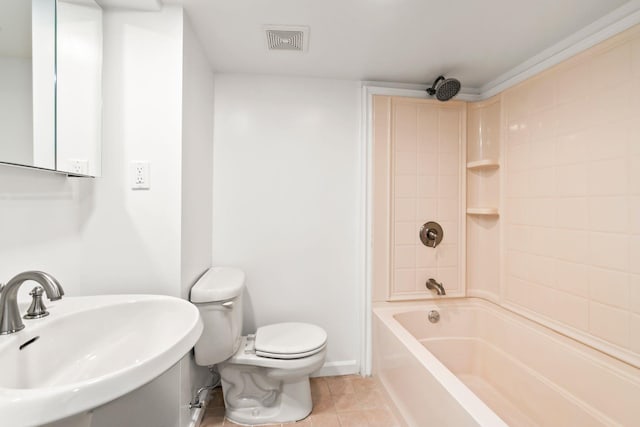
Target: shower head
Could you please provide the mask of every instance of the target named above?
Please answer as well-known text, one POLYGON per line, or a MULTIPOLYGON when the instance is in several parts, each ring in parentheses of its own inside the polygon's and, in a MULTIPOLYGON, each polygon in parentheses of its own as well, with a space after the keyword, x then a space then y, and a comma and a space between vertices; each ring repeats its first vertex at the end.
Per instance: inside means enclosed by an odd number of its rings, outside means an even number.
POLYGON ((457 95, 461 87, 460 81, 454 78, 447 78, 446 80, 444 76, 439 76, 434 82, 432 87, 427 89, 426 90, 429 95, 434 96, 434 94, 439 101, 447 101, 457 95))

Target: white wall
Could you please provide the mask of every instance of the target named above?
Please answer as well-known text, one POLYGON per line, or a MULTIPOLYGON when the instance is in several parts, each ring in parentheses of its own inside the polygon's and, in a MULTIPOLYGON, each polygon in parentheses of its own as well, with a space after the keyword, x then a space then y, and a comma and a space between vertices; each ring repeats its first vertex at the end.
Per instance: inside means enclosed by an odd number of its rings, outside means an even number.
POLYGON ((160 13, 107 11, 104 16, 104 119, 102 167, 103 178, 94 180, 94 191, 79 225, 83 242, 81 277, 85 293, 150 292, 176 296, 180 296, 180 202, 181 180, 182 12, 180 8, 166 8, 160 13), (131 190, 129 162, 138 160, 150 161, 150 190, 131 190))
POLYGON ((213 265, 236 265, 247 273, 247 298, 244 333, 254 331, 257 326, 280 321, 299 321, 315 323, 325 328, 329 337, 327 364, 322 373, 358 372, 360 359, 359 302, 359 209, 361 195, 359 189, 359 151, 360 90, 358 82, 269 76, 221 74, 215 77, 213 265))
MULTIPOLYGON (((182 136, 182 187, 181 238, 181 297, 188 298, 192 286, 211 264, 212 250, 212 195, 214 83, 213 76, 200 44, 193 30, 190 22, 185 15, 183 23, 182 136)), ((195 391, 211 378, 206 368, 198 367, 191 354, 181 365, 181 405, 189 402, 195 391)), ((186 407, 180 411, 182 427, 187 425, 191 419, 192 413, 186 407)))

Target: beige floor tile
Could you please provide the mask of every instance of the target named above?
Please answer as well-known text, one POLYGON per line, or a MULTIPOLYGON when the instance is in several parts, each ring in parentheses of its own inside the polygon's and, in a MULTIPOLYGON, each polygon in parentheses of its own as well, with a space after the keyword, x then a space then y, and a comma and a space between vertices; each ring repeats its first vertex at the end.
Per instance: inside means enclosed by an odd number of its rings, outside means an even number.
MULTIPOLYGON (((304 427, 396 427, 401 426, 389 409, 391 404, 381 389, 381 385, 373 378, 361 377, 357 375, 311 378, 311 388, 313 404, 313 410, 309 417, 294 423, 275 424, 271 426, 304 427)), ((216 389, 212 395, 200 427, 235 427, 239 425, 224 418, 224 400, 221 389, 216 389)))
POLYGON ((351 379, 351 381, 355 392, 363 392, 377 389, 378 385, 377 381, 372 377, 366 377, 356 376, 351 379))
POLYGON ((312 394, 313 408, 313 413, 335 412, 334 400, 330 394, 324 394, 316 395, 312 394))
POLYGON ((221 387, 214 389, 210 396, 211 396, 209 401, 207 405, 208 408, 215 407, 223 407, 224 409, 224 399, 221 387))
POLYGON ((334 377, 326 377, 326 382, 330 391, 331 395, 336 395, 353 393, 355 392, 353 387, 352 380, 351 376, 336 376, 334 377))
POLYGON ((310 416, 312 425, 312 427, 341 427, 337 415, 334 413, 323 413, 321 414, 313 414, 310 416))
POLYGON ((341 427, 368 427, 369 424, 367 418, 365 411, 355 411, 351 412, 338 413, 338 417, 341 427))
MULTIPOLYGON (((228 419, 225 419, 223 427, 235 427, 239 426, 244 427, 243 425, 237 424, 233 422, 228 419)), ((260 427, 280 427, 283 425, 279 423, 277 424, 261 424, 260 427)))
POLYGON ((223 427, 224 423, 224 416, 222 417, 203 417, 200 427, 223 427))
POLYGON ((312 427, 311 417, 310 416, 302 420, 296 421, 298 422, 286 423, 282 424, 282 427, 312 427))
POLYGON ((370 427, 397 427, 400 425, 391 412, 388 408, 379 408, 365 411, 366 416, 370 427))
POLYGON ((235 423, 225 418, 223 427, 231 427, 242 426, 240 425, 235 423))
POLYGON ((354 393, 348 393, 346 394, 332 395, 334 405, 336 412, 344 412, 361 410, 362 406, 358 395, 354 393))
POLYGON ((321 395, 326 395, 331 394, 325 377, 319 377, 310 379, 310 384, 312 396, 321 395))
POLYGON ((384 408, 387 404, 387 403, 380 391, 376 389, 367 390, 356 393, 362 409, 369 409, 384 408))
POLYGON ((200 427, 222 427, 224 422, 225 414, 224 406, 223 408, 216 407, 207 407, 200 427))

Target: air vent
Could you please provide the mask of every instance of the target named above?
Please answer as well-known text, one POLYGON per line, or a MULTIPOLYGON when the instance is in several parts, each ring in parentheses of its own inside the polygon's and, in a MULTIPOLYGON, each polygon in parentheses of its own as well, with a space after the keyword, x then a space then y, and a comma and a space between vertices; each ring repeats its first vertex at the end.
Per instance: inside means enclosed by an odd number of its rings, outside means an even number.
POLYGON ((265 29, 268 50, 292 51, 307 52, 309 27, 277 26, 266 26, 265 29))

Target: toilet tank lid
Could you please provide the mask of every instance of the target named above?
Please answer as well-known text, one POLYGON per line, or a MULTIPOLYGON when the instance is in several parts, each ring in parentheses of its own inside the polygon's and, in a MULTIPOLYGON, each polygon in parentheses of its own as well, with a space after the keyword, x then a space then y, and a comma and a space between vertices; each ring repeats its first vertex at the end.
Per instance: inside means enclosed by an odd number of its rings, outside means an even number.
POLYGON ((203 303, 216 302, 228 300, 238 297, 242 292, 245 280, 245 274, 242 270, 231 267, 212 267, 205 272, 191 288, 190 299, 192 303, 203 303))

